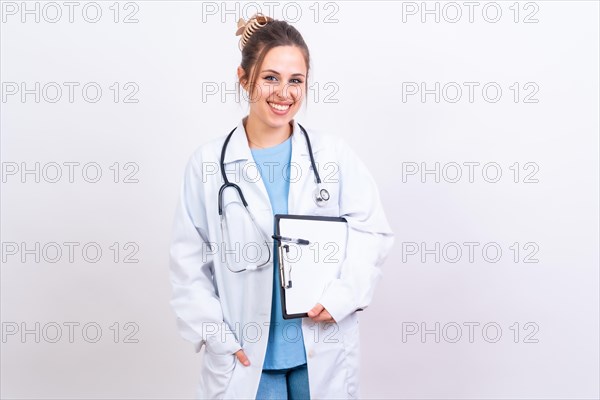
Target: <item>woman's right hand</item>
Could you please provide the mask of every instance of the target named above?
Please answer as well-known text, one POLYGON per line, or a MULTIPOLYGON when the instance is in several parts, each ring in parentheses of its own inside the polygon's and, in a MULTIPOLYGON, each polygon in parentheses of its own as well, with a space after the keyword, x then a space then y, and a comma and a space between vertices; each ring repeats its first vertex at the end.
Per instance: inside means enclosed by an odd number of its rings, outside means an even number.
POLYGON ((249 360, 242 349, 241 349, 234 353, 237 357, 238 360, 245 366, 249 366, 250 364, 249 360))

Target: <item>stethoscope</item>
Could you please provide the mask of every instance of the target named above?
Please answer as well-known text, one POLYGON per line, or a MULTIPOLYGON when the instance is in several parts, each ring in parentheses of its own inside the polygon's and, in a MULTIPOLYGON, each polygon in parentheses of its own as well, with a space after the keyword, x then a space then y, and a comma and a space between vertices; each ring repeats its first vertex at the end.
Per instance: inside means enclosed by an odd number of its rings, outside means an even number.
MULTIPOLYGON (((248 204, 240 187, 236 184, 229 181, 225 172, 224 161, 228 143, 237 127, 236 127, 227 136, 222 147, 220 159, 220 164, 221 174, 224 182, 219 191, 218 196, 218 212, 220 217, 221 227, 221 233, 224 240, 226 236, 224 231, 227 230, 227 239, 229 239, 229 233, 226 226, 225 216, 223 213, 223 192, 228 188, 234 188, 242 202, 245 210, 250 218, 257 233, 264 239, 261 245, 266 247, 265 253, 269 255, 267 261, 261 260, 257 263, 253 262, 248 263, 245 268, 235 270, 230 267, 227 258, 228 252, 225 253, 225 263, 228 269, 233 272, 241 272, 247 270, 255 270, 267 264, 270 260, 270 249, 267 237, 257 224, 255 218, 248 208, 248 204)), ((315 162, 309 137, 303 126, 298 123, 298 125, 302 131, 306 139, 312 169, 316 179, 316 188, 313 195, 315 203, 319 206, 325 206, 330 197, 328 190, 323 187, 315 162)), ((264 247, 261 252, 265 250, 264 247)))

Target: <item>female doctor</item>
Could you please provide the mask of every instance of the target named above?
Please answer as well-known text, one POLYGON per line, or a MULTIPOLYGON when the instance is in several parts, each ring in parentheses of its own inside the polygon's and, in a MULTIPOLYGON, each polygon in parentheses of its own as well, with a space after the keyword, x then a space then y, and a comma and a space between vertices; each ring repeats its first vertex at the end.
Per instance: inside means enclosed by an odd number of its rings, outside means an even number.
POLYGON ((286 22, 257 14, 248 21, 238 21, 242 59, 237 73, 240 83, 249 96, 250 111, 230 133, 197 148, 187 163, 175 217, 170 256, 173 307, 182 336, 193 343, 197 352, 202 352, 198 398, 290 399, 357 398, 359 394, 359 340, 358 311, 368 306, 381 273, 380 269, 395 240, 381 205, 376 184, 364 164, 340 137, 306 129, 294 119, 306 94, 309 69, 309 51, 300 33, 286 22), (283 320, 278 288, 280 283, 277 254, 271 236, 274 232, 274 213, 344 217, 348 223, 347 249, 339 277, 330 283, 306 318, 283 320), (249 255, 258 246, 266 249, 249 255))

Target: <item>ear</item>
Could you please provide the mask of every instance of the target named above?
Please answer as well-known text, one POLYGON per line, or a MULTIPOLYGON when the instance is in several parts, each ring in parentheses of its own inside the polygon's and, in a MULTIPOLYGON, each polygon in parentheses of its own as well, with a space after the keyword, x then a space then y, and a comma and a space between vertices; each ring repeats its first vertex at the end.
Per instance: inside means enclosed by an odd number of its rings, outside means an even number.
POLYGON ((242 82, 241 79, 244 73, 244 69, 240 66, 238 66, 237 69, 238 81, 239 79, 240 83, 245 90, 247 90, 246 85, 247 87, 247 82, 245 81, 242 82))

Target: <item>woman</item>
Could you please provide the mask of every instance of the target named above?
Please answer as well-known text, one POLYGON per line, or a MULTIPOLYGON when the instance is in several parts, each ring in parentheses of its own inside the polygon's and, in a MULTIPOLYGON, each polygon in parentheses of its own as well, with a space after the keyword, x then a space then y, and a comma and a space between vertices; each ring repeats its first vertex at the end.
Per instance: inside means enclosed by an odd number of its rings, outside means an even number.
POLYGON ((309 51, 300 33, 287 23, 257 14, 246 23, 242 19, 238 24, 242 57, 238 72, 239 83, 249 95, 250 111, 231 133, 201 146, 192 155, 187 165, 175 219, 171 254, 172 303, 182 336, 196 345, 196 352, 203 351, 198 397, 203 398, 328 398, 357 398, 359 394, 359 336, 357 311, 369 306, 375 285, 381 276, 380 268, 395 240, 381 206, 375 183, 365 166, 341 138, 307 129, 315 164, 330 198, 318 206, 314 196, 316 184, 307 139, 295 117, 306 94, 309 65, 309 51), (306 318, 282 320, 277 253, 270 237, 274 232, 274 213, 345 217, 349 228, 346 255, 339 278, 331 282, 306 318), (259 264, 248 263, 246 249, 269 242, 259 264), (226 178, 239 187, 254 219, 250 218, 235 187, 230 186, 219 195, 226 178), (219 210, 221 205, 226 224, 222 225, 219 210))

